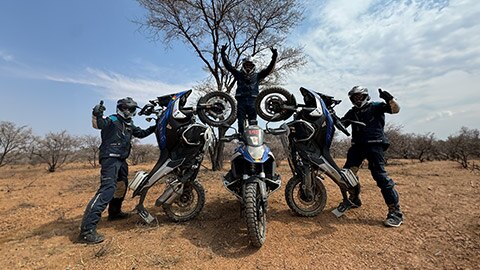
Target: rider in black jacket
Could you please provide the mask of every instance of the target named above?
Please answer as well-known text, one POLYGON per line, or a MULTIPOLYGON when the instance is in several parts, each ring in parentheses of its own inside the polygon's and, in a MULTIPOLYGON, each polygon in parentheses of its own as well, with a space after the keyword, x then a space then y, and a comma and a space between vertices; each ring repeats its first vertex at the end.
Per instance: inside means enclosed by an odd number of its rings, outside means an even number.
POLYGON ((102 140, 99 157, 101 166, 101 182, 98 190, 87 206, 82 220, 81 229, 78 242, 93 244, 103 242, 104 236, 96 232, 96 227, 101 217, 102 213, 108 205, 108 220, 122 219, 128 217, 128 214, 121 211, 121 206, 127 190, 128 179, 128 165, 126 161, 130 153, 132 136, 140 138, 144 138, 155 131, 155 126, 152 126, 145 130, 135 126, 132 119, 135 114, 137 104, 132 98, 128 97, 117 101, 117 113, 108 117, 103 117, 103 113, 105 109, 102 101, 93 108, 92 119, 92 124, 94 128, 101 129, 101 136, 102 140))
MULTIPOLYGON (((370 98, 367 87, 355 86, 348 93, 350 99, 354 106, 348 111, 342 119, 342 122, 347 126, 352 124, 352 144, 347 154, 347 159, 344 168, 350 169, 356 173, 364 159, 367 159, 372 176, 381 190, 384 200, 388 207, 388 214, 384 224, 391 227, 398 227, 403 221, 403 215, 400 209, 398 193, 395 188, 395 182, 388 175, 385 169, 385 162, 384 151, 389 147, 389 142, 384 132, 385 118, 385 113, 394 114, 399 113, 400 107, 391 94, 386 91, 379 90, 379 95, 386 102, 369 102, 370 98), (355 121, 364 123, 362 124, 355 123, 355 121)), ((359 196, 360 190, 360 184, 358 188, 350 194, 350 199, 354 204, 353 208, 361 206, 361 201, 359 196)), ((339 207, 341 209, 342 203, 339 207)))
POLYGON ((276 49, 271 48, 272 56, 271 61, 266 68, 258 72, 256 72, 254 63, 251 57, 247 57, 242 60, 242 66, 241 70, 237 70, 230 62, 227 58, 226 53, 227 45, 222 45, 221 52, 222 61, 226 69, 232 74, 236 81, 237 87, 235 97, 237 101, 237 107, 238 129, 239 133, 243 134, 245 120, 256 120, 257 116, 255 105, 255 100, 259 92, 259 83, 270 74, 274 68, 278 54, 276 49))

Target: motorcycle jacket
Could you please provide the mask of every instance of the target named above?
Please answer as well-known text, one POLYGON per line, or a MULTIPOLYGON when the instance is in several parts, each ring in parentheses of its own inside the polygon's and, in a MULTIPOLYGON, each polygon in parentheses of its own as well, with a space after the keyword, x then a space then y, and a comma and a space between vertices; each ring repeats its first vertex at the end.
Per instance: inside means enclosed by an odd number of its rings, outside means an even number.
POLYGON ((100 152, 99 155, 99 159, 111 157, 125 159, 129 156, 131 148, 131 142, 132 136, 139 138, 143 138, 146 137, 155 131, 155 126, 152 126, 145 130, 135 126, 132 121, 128 122, 121 117, 115 114, 107 117, 99 116, 93 117, 92 122, 94 128, 101 129, 101 136, 102 142, 99 148, 100 152))
POLYGON ((226 69, 232 74, 235 79, 237 83, 237 87, 235 97, 256 97, 259 92, 259 83, 264 79, 271 73, 274 68, 276 62, 277 56, 277 52, 273 53, 271 61, 268 66, 264 69, 258 72, 253 72, 249 74, 235 68, 232 65, 226 57, 225 53, 222 51, 221 58, 222 56, 222 61, 226 69))
POLYGON ((357 124, 352 124, 352 144, 360 144, 379 143, 388 145, 389 141, 384 132, 385 120, 385 113, 398 113, 396 109, 392 111, 391 105, 384 102, 370 102, 360 108, 354 106, 349 110, 341 120, 346 127, 350 124, 349 120, 365 123, 365 126, 357 124))

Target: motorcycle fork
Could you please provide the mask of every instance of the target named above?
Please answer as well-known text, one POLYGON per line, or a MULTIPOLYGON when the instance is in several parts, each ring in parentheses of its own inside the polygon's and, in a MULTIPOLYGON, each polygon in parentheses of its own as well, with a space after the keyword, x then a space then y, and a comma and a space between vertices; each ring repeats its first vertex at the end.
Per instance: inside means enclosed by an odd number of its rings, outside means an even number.
POLYGON ((301 164, 300 175, 301 175, 303 180, 302 183, 302 190, 304 194, 307 198, 311 198, 313 195, 313 180, 314 178, 313 173, 311 169, 311 166, 307 164, 301 164))
POLYGON ((245 188, 248 183, 255 183, 257 184, 257 188, 260 193, 261 199, 260 203, 260 207, 263 207, 266 212, 268 205, 268 199, 267 201, 268 196, 267 192, 266 183, 255 177, 255 179, 251 180, 249 179, 244 182, 242 189, 242 216, 243 214, 243 205, 245 205, 244 199, 245 197, 245 192, 246 188, 245 188))

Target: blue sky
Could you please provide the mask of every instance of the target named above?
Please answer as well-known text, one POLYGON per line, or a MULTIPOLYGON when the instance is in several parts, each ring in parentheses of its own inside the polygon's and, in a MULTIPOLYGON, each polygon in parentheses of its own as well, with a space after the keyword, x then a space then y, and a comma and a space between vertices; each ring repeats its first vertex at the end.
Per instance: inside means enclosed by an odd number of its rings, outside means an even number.
MULTIPOLYGON (((304 46, 309 62, 304 68, 288 75, 283 86, 297 94, 300 86, 309 87, 345 100, 336 111, 341 115, 350 107, 346 94, 354 84, 369 87, 372 99, 378 100, 377 88, 388 90, 397 98, 402 108, 400 114, 387 117, 387 121, 404 126, 404 132, 424 133, 433 131, 439 138, 444 138, 465 126, 480 129, 480 2, 475 0, 440 1, 356 0, 338 0, 322 1, 304 0, 308 7, 305 20, 302 25, 293 31, 289 43, 304 46)), ((173 43, 168 49, 160 42, 151 42, 132 20, 143 18, 145 11, 133 0, 72 1, 56 0, 32 1, 2 0, 0 4, 0 96, 3 104, 0 108, 0 120, 30 126, 38 136, 50 131, 67 130, 74 135, 99 134, 90 127, 91 108, 100 100, 105 100, 108 113, 114 113, 115 100, 130 95, 141 104, 156 96, 190 88, 205 77, 201 63, 189 48, 180 43, 173 43)), ((137 125, 144 127, 150 125, 138 116, 135 121, 137 125)))

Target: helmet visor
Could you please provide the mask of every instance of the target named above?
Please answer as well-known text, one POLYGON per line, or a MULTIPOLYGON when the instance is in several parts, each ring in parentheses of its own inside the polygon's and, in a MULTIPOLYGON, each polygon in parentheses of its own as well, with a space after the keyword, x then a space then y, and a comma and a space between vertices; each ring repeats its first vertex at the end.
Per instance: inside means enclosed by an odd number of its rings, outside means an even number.
POLYGON ((244 70, 248 73, 254 70, 255 68, 255 67, 254 63, 250 61, 245 61, 247 62, 244 62, 242 66, 244 70))
POLYGON ((136 108, 137 107, 130 107, 125 105, 121 105, 123 106, 120 106, 120 110, 123 111, 127 111, 133 114, 134 112, 135 114, 136 108))
POLYGON ((367 98, 368 95, 367 94, 359 93, 355 93, 350 96, 350 98, 351 102, 355 105, 357 106, 361 106, 367 98))

